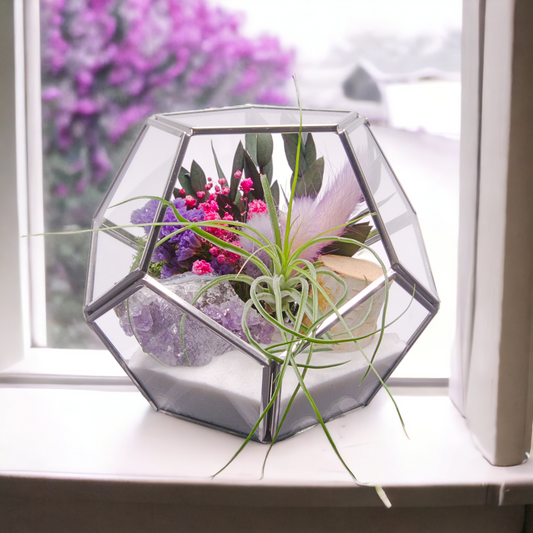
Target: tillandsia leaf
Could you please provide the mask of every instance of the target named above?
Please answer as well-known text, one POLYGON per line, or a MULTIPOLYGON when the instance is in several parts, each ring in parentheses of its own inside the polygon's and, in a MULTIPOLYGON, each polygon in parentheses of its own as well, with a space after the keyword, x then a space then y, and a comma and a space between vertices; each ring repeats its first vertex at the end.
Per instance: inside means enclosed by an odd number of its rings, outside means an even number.
MULTIPOLYGON (((312 408, 318 421, 324 432, 334 452, 346 470, 350 475, 356 484, 364 486, 369 486, 369 485, 358 480, 344 460, 328 430, 317 406, 307 388, 301 374, 291 353, 288 351, 288 357, 292 366, 300 386, 312 408)), ((385 505, 386 507, 391 508, 391 503, 381 487, 374 487, 378 495, 385 505)))
POLYGON ((280 249, 282 245, 280 228, 276 209, 272 195, 271 190, 268 184, 267 178, 262 174, 260 178, 262 186, 265 192, 265 199, 267 206, 276 246, 277 245, 280 249))
POLYGON ((212 140, 211 142, 211 146, 214 158, 216 168, 218 177, 219 179, 223 179, 227 181, 222 169, 219 163, 214 147, 212 140))
POLYGON ((279 378, 276 383, 271 399, 259 417, 257 421, 246 438, 243 443, 231 458, 223 467, 212 476, 213 478, 225 470, 238 456, 250 441, 261 422, 269 412, 281 390, 281 386, 284 374, 288 365, 288 358, 283 363, 279 374, 279 378))
POLYGON ((257 163, 260 168, 261 172, 266 174, 264 168, 272 161, 273 147, 273 139, 271 133, 257 133, 256 148, 257 146, 256 159, 257 163))
POLYGON ((246 150, 250 156, 255 166, 259 165, 258 164, 257 155, 257 134, 250 133, 245 135, 245 146, 246 150))
POLYGON ((230 186, 230 192, 229 196, 232 201, 236 201, 236 197, 238 192, 238 187, 241 180, 234 177, 235 173, 244 169, 244 148, 241 141, 239 143, 234 156, 231 175, 230 186))
POLYGON ((245 149, 244 154, 244 160, 245 176, 252 179, 253 183, 253 198, 263 200, 264 194, 260 179, 260 175, 257 169, 256 165, 249 154, 245 149))
POLYGON ((196 193, 200 192, 204 192, 205 196, 202 198, 198 198, 199 203, 206 201, 209 197, 209 192, 204 188, 207 182, 205 173, 195 160, 193 160, 191 166, 190 179, 191 177, 191 185, 194 191, 194 198, 197 198, 196 193))
POLYGON ((299 111, 299 129, 294 160, 294 174, 295 178, 291 185, 291 193, 288 205, 287 219, 285 231, 284 245, 283 254, 286 263, 290 255, 290 233, 292 221, 291 215, 292 215, 293 204, 298 175, 300 167, 302 134, 303 124, 303 115, 300 96, 298 83, 296 77, 294 76, 294 80, 298 103, 299 111))
MULTIPOLYGON (((385 266, 378 254, 373 250, 364 245, 362 246, 367 249, 375 256, 383 271, 385 282, 385 298, 382 315, 382 325, 378 330, 370 335, 361 336, 360 338, 371 336, 377 333, 379 336, 378 342, 372 360, 368 358, 363 350, 358 343, 358 338, 352 339, 367 362, 369 366, 362 382, 370 370, 374 373, 393 403, 405 434, 409 439, 405 425, 398 406, 390 390, 376 369, 373 364, 374 358, 376 354, 387 326, 385 322, 389 295, 389 282, 385 266)), ((324 289, 314 280, 310 280, 314 283, 325 299, 349 335, 350 330, 344 319, 338 311, 338 309, 324 289)), ((300 270, 297 266, 293 268, 297 271, 300 270)))
POLYGON ((334 254, 349 257, 351 257, 361 248, 360 243, 364 243, 367 239, 372 228, 369 223, 362 223, 358 224, 347 226, 343 233, 343 236, 355 240, 351 243, 339 242, 335 242, 325 247, 322 251, 323 254, 334 254))
POLYGON ((192 185, 190 172, 183 167, 181 167, 179 172, 178 179, 182 188, 184 189, 186 195, 195 196, 195 192, 192 185))
POLYGON ((295 191, 295 197, 310 196, 317 196, 322 186, 324 171, 324 158, 322 157, 310 164, 299 179, 295 191))

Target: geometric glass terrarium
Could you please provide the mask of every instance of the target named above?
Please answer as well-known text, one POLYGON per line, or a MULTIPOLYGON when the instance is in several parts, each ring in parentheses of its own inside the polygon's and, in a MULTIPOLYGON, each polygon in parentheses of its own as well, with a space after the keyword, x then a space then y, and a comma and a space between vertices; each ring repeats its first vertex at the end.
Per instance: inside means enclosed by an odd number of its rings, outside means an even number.
MULTIPOLYGON (((302 235, 315 234, 324 222, 314 210, 320 201, 331 221, 344 209, 343 227, 336 233, 363 243, 322 240, 312 251, 321 289, 299 289, 322 318, 313 322, 293 301, 279 315, 289 331, 301 317, 294 335, 300 335, 295 355, 306 386, 324 421, 368 404, 437 312, 439 302, 416 214, 373 136, 367 120, 354 112, 310 110, 264 106, 239 107, 156 115, 148 119, 94 218, 91 248, 84 317, 155 410, 245 437, 265 443, 286 438, 317 423, 317 416, 298 382, 297 373, 287 371, 279 381, 286 356, 283 332, 260 313, 249 293, 250 288, 234 277, 240 275, 257 280, 261 275, 253 261, 266 256, 265 249, 249 247, 250 233, 243 225, 229 238, 228 226, 203 226, 203 230, 248 251, 242 257, 193 231, 193 223, 211 220, 239 221, 259 227, 270 205, 274 205, 282 232, 289 208, 294 170, 299 169, 294 191, 301 210, 291 218, 290 232, 300 223, 302 235), (331 344, 316 344, 311 358, 309 344, 300 338, 312 330, 315 339, 337 340, 331 344), (192 226, 180 225, 169 201, 192 226), (301 150, 298 162, 296 154, 300 119, 302 123, 301 150), (274 204, 268 204, 263 186, 269 187, 274 204), (255 428, 257 421, 271 403, 269 411, 255 428), (339 304, 333 313, 327 299, 339 304), (289 402, 292 406, 279 427, 289 402), (227 281, 213 282, 226 274, 227 281), (356 337, 358 342, 341 342, 356 337), (244 307, 249 313, 243 322, 244 307)), ((275 303, 262 303, 264 313, 275 315, 275 303)), ((298 241, 290 234, 290 246, 298 241)))

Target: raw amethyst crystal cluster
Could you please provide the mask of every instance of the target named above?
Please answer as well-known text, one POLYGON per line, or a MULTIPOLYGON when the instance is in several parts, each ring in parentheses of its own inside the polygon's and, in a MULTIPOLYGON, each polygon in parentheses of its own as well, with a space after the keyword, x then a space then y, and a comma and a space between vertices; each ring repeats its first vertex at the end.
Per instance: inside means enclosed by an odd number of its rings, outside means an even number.
MULTIPOLYGON (((200 366, 208 364, 212 358, 232 349, 231 345, 174 305, 145 287, 120 304, 116 309, 116 313, 119 318, 121 327, 128 336, 135 336, 144 351, 161 363, 168 366, 200 366)), ((195 306, 225 328, 246 341, 248 341, 241 325, 244 303, 237 295, 229 282, 220 282, 201 296, 195 306)), ((211 275, 198 276, 190 273, 178 275, 162 280, 162 284, 168 289, 190 303, 202 287, 216 277, 211 275)), ((259 343, 270 344, 275 328, 260 316, 256 311, 252 310, 248 317, 248 326, 254 339, 259 343)))

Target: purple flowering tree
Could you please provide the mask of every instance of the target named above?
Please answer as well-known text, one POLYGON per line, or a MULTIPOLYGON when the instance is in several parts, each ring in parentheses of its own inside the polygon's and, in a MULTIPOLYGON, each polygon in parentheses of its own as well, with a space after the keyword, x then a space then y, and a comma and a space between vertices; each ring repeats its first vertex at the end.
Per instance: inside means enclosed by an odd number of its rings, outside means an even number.
MULTIPOLYGON (((41 0, 42 83, 43 93, 43 138, 45 166, 46 229, 50 231, 69 227, 88 227, 94 211, 144 119, 153 113, 248 103, 283 104, 287 102, 285 88, 290 75, 292 53, 282 49, 278 39, 270 37, 246 38, 240 34, 240 18, 202 0, 41 0)), ((65 239, 51 238, 47 249, 48 305, 51 344, 58 346, 79 345, 79 338, 86 330, 81 317, 81 305, 88 245, 87 237, 65 239)))

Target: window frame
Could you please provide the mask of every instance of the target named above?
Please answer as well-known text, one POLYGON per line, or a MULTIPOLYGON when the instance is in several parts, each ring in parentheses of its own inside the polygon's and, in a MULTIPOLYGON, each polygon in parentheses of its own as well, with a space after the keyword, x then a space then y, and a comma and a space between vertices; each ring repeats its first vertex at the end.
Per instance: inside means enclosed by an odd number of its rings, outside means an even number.
POLYGON ((452 362, 450 393, 452 400, 466 418, 476 445, 491 464, 505 466, 521 464, 528 458, 531 445, 533 398, 533 223, 533 182, 529 173, 533 163, 530 142, 532 136, 533 110, 530 95, 533 84, 533 56, 529 29, 533 21, 533 3, 522 0, 473 0, 463 3, 464 26, 463 87, 463 101, 460 209, 459 276, 457 310, 457 337, 452 362))
MULTIPOLYGON (((520 66, 524 67, 524 51, 516 43, 515 37, 524 31, 525 21, 531 22, 533 15, 525 0, 502 0, 496 4, 482 0, 470 0, 463 3, 466 27, 473 31, 464 33, 464 68, 477 67, 482 76, 463 89, 462 183, 461 200, 462 220, 470 221, 462 232, 459 265, 466 261, 466 280, 459 281, 459 294, 470 300, 467 306, 458 301, 458 323, 461 333, 454 358, 455 368, 452 378, 452 398, 466 416, 480 449, 492 464, 517 464, 522 461, 531 443, 533 365, 531 361, 531 276, 527 281, 527 290, 518 291, 510 273, 527 273, 532 268, 531 251, 524 247, 521 251, 509 231, 517 228, 517 214, 527 217, 523 236, 526 242, 533 242, 533 218, 523 202, 533 198, 531 186, 524 192, 515 185, 527 177, 524 170, 530 160, 518 136, 524 132, 524 123, 515 118, 523 106, 528 114, 531 110, 520 101, 512 83, 513 77, 520 79, 520 66), (495 203, 501 210, 495 218, 505 230, 498 232, 491 245, 502 252, 494 280, 500 298, 491 299, 489 309, 484 310, 479 283, 490 274, 491 247, 487 245, 487 233, 494 229, 490 217, 495 195, 487 194, 495 186, 507 202, 495 203), (499 347, 510 321, 515 318, 520 337, 512 343, 513 350, 499 347), (488 164, 496 146, 503 142, 506 148, 503 154, 506 164, 493 171, 488 164), (501 103, 500 124, 489 114, 493 111, 488 104, 501 103), (496 331, 492 347, 483 340, 483 332, 496 331), (523 269, 513 270, 507 259, 515 259, 523 269), (487 401, 490 409, 478 409, 482 401, 487 401), (497 392, 489 389, 495 379, 498 386, 497 392), (516 167, 517 157, 522 167, 516 167)), ((13 0, 0 3, 1 45, 0 114, 2 121, 0 144, 3 177, 0 181, 0 215, 4 235, 0 265, 0 286, 9 306, 3 306, 0 317, 0 330, 4 341, 0 361, 0 381, 62 380, 115 379, 118 384, 129 384, 128 380, 105 352, 95 352, 93 362, 101 355, 103 365, 109 360, 108 376, 97 375, 76 357, 62 365, 60 350, 51 350, 39 362, 31 343, 40 344, 39 335, 29 330, 31 316, 43 316, 38 297, 32 299, 27 283, 31 276, 32 251, 29 239, 20 239, 19 235, 35 231, 42 222, 42 214, 27 208, 28 176, 38 177, 28 159, 37 148, 27 142, 32 137, 30 128, 40 127, 30 100, 39 93, 37 79, 28 93, 30 63, 23 34, 37 31, 25 17, 37 3, 30 0, 13 0), (28 222, 30 212, 34 218, 28 222)), ((418 380, 426 385, 442 385, 442 380, 418 380)))

